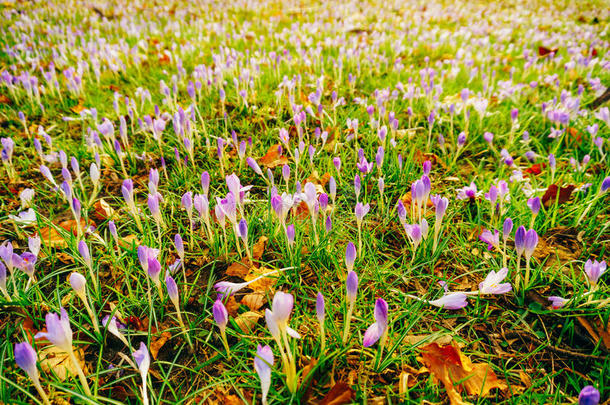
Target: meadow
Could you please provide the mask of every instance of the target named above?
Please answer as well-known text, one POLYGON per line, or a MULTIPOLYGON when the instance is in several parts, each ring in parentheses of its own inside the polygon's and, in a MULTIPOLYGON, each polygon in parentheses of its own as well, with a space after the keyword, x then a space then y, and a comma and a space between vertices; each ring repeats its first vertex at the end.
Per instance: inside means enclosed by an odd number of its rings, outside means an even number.
POLYGON ((338 404, 602 403, 610 397, 610 299, 606 260, 610 237, 610 171, 607 162, 610 124, 610 8, 605 1, 328 1, 203 1, 11 1, 0 4, 0 149, 0 404, 338 404))

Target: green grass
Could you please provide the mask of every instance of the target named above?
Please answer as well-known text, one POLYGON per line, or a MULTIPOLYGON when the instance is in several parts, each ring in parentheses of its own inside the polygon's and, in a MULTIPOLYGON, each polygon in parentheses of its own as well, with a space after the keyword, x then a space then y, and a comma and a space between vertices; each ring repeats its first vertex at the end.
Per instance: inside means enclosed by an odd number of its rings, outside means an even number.
MULTIPOLYGON (((103 5, 104 20, 90 8, 63 3, 2 5, 0 45, 18 54, 1 53, 0 70, 16 75, 26 70, 44 84, 40 105, 20 86, 1 86, 7 100, 0 103, 0 136, 14 139, 14 181, 0 168, 0 241, 11 240, 18 254, 26 250, 28 236, 73 217, 60 191, 55 191, 39 172, 40 160, 32 144, 37 135, 46 154, 62 150, 79 160, 83 190, 72 172, 76 196, 86 202, 93 189, 88 170, 95 157, 86 135, 105 117, 112 121, 119 140, 119 115, 129 115, 122 98, 129 96, 135 103, 134 119, 127 119, 129 147, 124 162, 128 178, 133 178, 143 231, 139 231, 121 195, 122 171, 119 157, 103 138, 100 197, 111 206, 120 237, 134 235, 140 244, 159 248, 163 273, 177 257, 172 239, 177 232, 185 239, 187 282, 176 272, 187 337, 165 292, 163 302, 153 287, 149 306, 149 281, 138 260, 136 244, 115 249, 106 218, 99 218, 89 206, 82 215, 95 221, 95 232, 86 236, 102 291, 96 295, 89 280, 89 297, 97 318, 121 313, 131 350, 106 330, 97 335, 85 310, 66 279, 73 270, 89 277, 77 249, 78 237, 62 230, 66 248, 43 246, 36 267, 36 282, 26 291, 27 275, 17 269, 7 283, 12 302, 0 297, 0 403, 29 403, 40 400, 26 374, 15 365, 13 347, 44 327, 44 316, 64 306, 70 315, 75 348, 84 350, 87 378, 96 398, 87 398, 77 378, 62 379, 40 365, 42 385, 54 403, 141 403, 139 374, 119 353, 129 358, 142 340, 151 349, 166 330, 171 336, 152 361, 148 381, 150 403, 260 402, 261 389, 253 365, 257 345, 270 344, 275 354, 269 403, 305 403, 321 400, 338 380, 349 383, 356 403, 414 403, 447 401, 447 391, 426 372, 420 373, 422 346, 449 335, 473 362, 488 364, 509 388, 491 391, 487 398, 467 397, 477 403, 562 403, 573 402, 584 385, 595 385, 605 400, 610 392, 608 346, 585 327, 609 324, 607 275, 592 294, 582 267, 589 258, 606 259, 609 236, 608 196, 592 199, 610 170, 586 129, 597 122, 606 152, 610 128, 590 111, 573 117, 569 124, 575 134, 549 139, 552 124, 541 111, 541 103, 560 99, 564 89, 574 98, 582 84, 581 108, 595 98, 590 78, 610 86, 610 71, 600 63, 609 56, 607 25, 610 20, 602 2, 588 1, 575 11, 570 4, 541 5, 537 0, 502 3, 438 2, 423 4, 365 2, 359 6, 317 2, 306 5, 260 3, 254 8, 239 4, 192 5, 167 1, 157 4, 103 5), (216 150, 216 138, 253 140, 245 155, 259 160, 278 139, 281 127, 291 131, 290 192, 311 175, 333 174, 338 188, 330 233, 324 231, 323 216, 318 223, 319 244, 313 241, 311 219, 290 213, 288 223, 296 227, 296 243, 291 250, 269 202, 267 182, 241 162, 233 145, 225 148, 224 174, 237 173, 243 185, 252 185, 245 207, 250 247, 263 236, 269 239, 258 265, 268 270, 282 269, 272 286, 260 290, 265 304, 255 310, 234 303, 227 330, 232 357, 227 357, 212 315, 216 281, 242 282, 240 277, 227 275, 227 267, 240 260, 230 224, 225 242, 220 226, 213 220, 213 241, 197 225, 191 239, 187 214, 179 205, 184 192, 201 193, 200 173, 210 172, 210 209, 228 192, 216 150), (412 294, 432 301, 444 293, 438 281, 446 281, 451 291, 474 291, 489 272, 503 267, 502 256, 477 238, 483 229, 500 229, 506 216, 529 228, 531 216, 523 181, 509 181, 515 170, 522 170, 539 198, 551 184, 581 186, 592 183, 588 191, 576 190, 568 201, 543 207, 533 225, 541 239, 532 262, 530 286, 502 295, 470 296, 468 307, 453 312, 406 297, 412 294), (427 67, 435 70, 433 95, 403 100, 403 94, 384 102, 383 125, 392 110, 400 123, 397 133, 389 131, 382 173, 385 183, 383 207, 379 202, 377 167, 363 177, 359 201, 371 204, 355 266, 360 282, 348 343, 341 343, 346 310, 344 253, 348 242, 358 243, 353 182, 359 147, 372 162, 380 144, 364 106, 376 104, 375 93, 413 84, 421 91, 421 75, 427 67), (433 252, 431 236, 418 247, 415 255, 397 216, 395 205, 422 174, 423 152, 432 161, 432 193, 450 198, 438 248, 433 252), (303 336, 290 342, 300 374, 313 362, 306 383, 292 395, 287 387, 278 349, 265 325, 264 312, 280 289, 296 297, 289 324, 303 336), (191 104, 186 85, 206 69, 218 69, 210 86, 203 77, 191 131, 196 161, 186 164, 174 158, 174 147, 184 160, 185 147, 168 120, 160 147, 149 131, 142 130, 137 120, 155 116, 155 106, 171 115, 191 104), (323 74, 323 119, 307 117, 304 140, 317 148, 311 164, 306 144, 297 169, 294 157, 297 138, 287 89, 277 101, 276 92, 284 79, 300 78, 292 93, 295 105, 312 106, 307 97, 323 74), (122 68, 114 73, 104 61, 99 79, 87 69, 80 94, 68 92, 62 71, 94 56, 91 45, 104 37, 122 68), (380 359, 378 347, 362 348, 362 334, 372 322, 376 297, 389 302, 388 340, 380 359), (159 168, 164 227, 160 236, 146 203, 149 168, 159 168), (484 118, 470 106, 470 120, 458 111, 451 120, 447 106, 458 101, 463 87, 490 101, 484 118), (8 217, 20 212, 18 193, 25 188, 34 188, 37 225, 21 229, 8 217), (494 215, 483 195, 498 179, 509 182, 510 199, 501 215, 494 215), (319 290, 326 298, 326 350, 321 350, 314 301, 319 290), (545 166, 538 175, 524 173, 531 166, 523 154, 530 149, 537 154, 535 163, 546 163, 549 152, 557 156, 555 175, 545 166), (49 90, 39 70, 54 59, 62 96, 49 90), (563 65, 592 45, 598 54, 595 63, 566 70, 563 65), (556 59, 539 57, 533 67, 525 64, 523 49, 538 57, 538 46, 558 48, 556 59), (482 195, 469 201, 456 199, 457 190, 474 181, 482 195), (246 108, 233 81, 247 74, 251 77, 246 108), (249 310, 263 316, 247 331, 241 330, 239 321, 249 310), (347 118, 359 120, 358 142, 348 141, 347 118), (551 309, 547 296, 573 298, 564 308, 551 309), (510 97, 497 97, 505 83, 524 85, 510 97), (587 153, 592 159, 583 172, 572 170, 571 157, 581 162, 587 153), (456 158, 454 146, 459 132, 467 132, 467 142, 456 158), (426 147, 431 109, 437 110, 430 147, 426 147), (78 106, 97 109, 97 123, 90 115, 79 119, 78 106), (505 147, 514 159, 515 167, 506 167, 499 153, 505 147), (34 126, 41 125, 54 141, 49 149, 34 126), (512 144, 510 110, 520 110, 512 144), (160 91, 160 80, 173 87, 171 102, 160 91), (314 134, 317 126, 329 134, 325 148, 314 134), (268 53, 289 53, 276 68, 268 53), (345 99, 347 104, 332 108, 331 92, 345 99), (482 139, 486 130, 495 134, 493 150, 482 139), (402 373, 410 373, 406 393, 399 388, 402 373), (141 102, 138 89, 149 89, 152 101, 141 102), (122 94, 118 115, 113 106, 115 90, 122 94), (219 101, 219 82, 227 93, 224 105, 219 101), (333 166, 332 158, 342 158, 340 175, 333 166), (21 111, 26 115, 28 135, 17 114, 21 111), (577 220, 592 201, 593 205, 581 223, 577 220), (439 133, 446 139, 445 151, 437 143, 439 133), (160 60, 161 51, 171 52, 170 61, 160 60), (558 85, 544 82, 556 73, 558 85), (128 50, 136 47, 139 63, 128 50), (524 131, 530 134, 529 142, 521 141, 524 131), (427 337, 415 345, 413 336, 427 337)), ((511 235, 508 244, 508 282, 515 283, 517 260, 511 235)), ((280 168, 272 169, 279 193, 286 191, 280 168)), ((46 162, 60 183, 61 163, 46 162)), ((427 216, 432 235, 435 215, 427 216)), ((237 302, 253 290, 237 293, 237 302)))

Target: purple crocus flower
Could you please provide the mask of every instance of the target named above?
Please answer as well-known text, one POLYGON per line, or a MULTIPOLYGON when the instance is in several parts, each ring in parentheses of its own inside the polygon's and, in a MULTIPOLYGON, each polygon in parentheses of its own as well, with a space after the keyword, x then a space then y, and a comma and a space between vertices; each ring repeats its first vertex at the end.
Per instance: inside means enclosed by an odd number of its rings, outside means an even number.
POLYGON ((464 187, 458 190, 457 198, 462 200, 467 199, 473 199, 476 197, 477 191, 477 187, 475 183, 471 182, 469 186, 464 187))
POLYGON ((598 405, 600 400, 600 392, 593 386, 589 385, 584 387, 579 394, 578 401, 578 405, 598 405))
POLYGON ((523 255, 525 248, 525 242, 526 230, 524 226, 521 226, 517 228, 515 235, 515 249, 517 253, 518 257, 520 257, 523 255))
POLYGON ((225 307, 223 303, 220 299, 217 299, 214 304, 212 308, 213 315, 214 319, 220 330, 224 333, 225 330, 228 323, 228 312, 225 307))
POLYGON ((259 377, 261 383, 262 399, 262 404, 267 405, 267 397, 271 383, 271 367, 274 363, 274 359, 272 349, 267 345, 264 346, 258 345, 256 355, 254 359, 254 367, 259 377))
POLYGON ((527 204, 534 216, 537 215, 541 207, 541 201, 539 197, 535 197, 527 200, 527 204))
POLYGON ((591 285, 595 286, 600 278, 605 272, 607 268, 607 265, 605 261, 598 262, 597 260, 588 259, 584 266, 584 270, 588 278, 591 285))
POLYGON ((513 227, 513 222, 511 218, 506 218, 503 224, 503 237, 504 243, 506 243, 512 231, 513 227))
POLYGON ((48 339, 51 343, 61 350, 71 354, 72 350, 72 332, 68 315, 63 306, 60 310, 61 317, 54 313, 48 313, 45 317, 46 326, 47 332, 38 332, 34 337, 35 339, 44 338, 48 339))
POLYGON ((485 230, 480 234, 479 239, 482 241, 488 244, 488 250, 492 250, 494 247, 498 249, 499 249, 499 232, 495 229, 493 233, 489 230, 485 230))
POLYGON ((174 242, 179 258, 180 256, 181 261, 184 261, 185 253, 184 247, 183 240, 180 234, 176 234, 174 238, 174 242))
POLYGON ((148 404, 147 386, 146 382, 149 369, 150 365, 150 357, 149 352, 145 343, 140 341, 139 349, 132 353, 133 357, 135 360, 138 367, 139 372, 142 379, 142 389, 143 403, 148 404))
POLYGON ((324 323, 325 315, 325 302, 324 297, 321 292, 318 292, 316 299, 316 314, 318 321, 321 325, 324 323))
POLYGON ((80 240, 78 244, 78 250, 83 260, 88 268, 92 268, 92 260, 90 254, 89 248, 84 240, 80 240))
POLYGON ((487 276, 484 281, 479 284, 479 290, 481 294, 504 294, 509 292, 513 289, 510 283, 502 283, 508 274, 508 268, 503 268, 496 273, 495 271, 491 270, 487 276))
POLYGON ((387 331, 388 325, 388 305, 386 301, 380 298, 376 300, 374 313, 375 321, 365 332, 363 338, 363 347, 369 347, 376 343, 387 331))
POLYGON ((444 309, 455 310, 463 308, 467 305, 467 295, 463 293, 457 292, 448 292, 442 297, 436 300, 428 301, 429 305, 430 304, 444 309))
POLYGON ((362 203, 358 202, 355 207, 355 210, 354 210, 356 218, 358 223, 361 224, 364 217, 370 210, 370 206, 368 203, 363 205, 362 203))
POLYGON ((551 303, 552 308, 554 309, 558 309, 564 306, 569 300, 562 297, 556 296, 549 296, 548 299, 551 303))
POLYGON ((37 354, 29 342, 25 341, 15 345, 14 350, 15 361, 20 368, 25 371, 29 378, 36 384, 39 380, 39 375, 37 367, 37 354))
POLYGON ((345 262, 346 266, 348 272, 351 272, 353 270, 356 257, 357 257, 357 253, 355 245, 351 242, 349 242, 346 248, 345 258, 345 262))
POLYGON ((286 235, 289 245, 291 246, 293 245, 295 241, 296 233, 295 226, 292 224, 291 224, 286 227, 286 235))
POLYGON ((346 289, 347 299, 351 306, 355 302, 357 294, 358 284, 358 278, 357 274, 353 271, 349 271, 346 280, 346 289))
POLYGON ((529 260, 533 254, 536 247, 538 243, 538 236, 535 230, 533 229, 529 229, 525 235, 524 244, 524 254, 527 260, 529 260))

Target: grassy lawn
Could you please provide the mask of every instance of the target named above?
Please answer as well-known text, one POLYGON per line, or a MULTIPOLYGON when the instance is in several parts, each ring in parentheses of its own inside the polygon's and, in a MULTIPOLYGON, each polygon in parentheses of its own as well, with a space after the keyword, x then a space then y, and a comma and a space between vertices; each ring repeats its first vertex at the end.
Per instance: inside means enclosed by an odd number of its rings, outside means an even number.
POLYGON ((610 396, 610 303, 606 261, 610 236, 609 101, 592 104, 610 85, 610 10, 605 2, 480 1, 306 2, 293 1, 177 2, 172 0, 86 3, 71 1, 38 3, 13 0, 0 4, 0 131, 2 163, 0 177, 0 403, 104 404, 399 403, 578 403, 595 404, 610 396))

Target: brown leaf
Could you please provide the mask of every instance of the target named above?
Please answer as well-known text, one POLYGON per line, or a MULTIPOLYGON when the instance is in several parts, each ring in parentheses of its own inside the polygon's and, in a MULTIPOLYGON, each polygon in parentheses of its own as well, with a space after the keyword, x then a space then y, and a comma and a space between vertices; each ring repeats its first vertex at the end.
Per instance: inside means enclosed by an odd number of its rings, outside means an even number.
POLYGON ((131 248, 132 246, 136 246, 140 244, 139 240, 136 235, 131 234, 119 239, 119 245, 124 248, 131 248))
POLYGON ((241 303, 247 306, 250 310, 255 311, 259 310, 263 306, 266 301, 263 293, 255 292, 256 293, 247 294, 242 298, 241 303))
POLYGON ((258 240, 254 245, 252 249, 252 255, 254 260, 259 260, 261 259, 264 252, 267 244, 268 238, 264 236, 260 236, 258 240))
POLYGON ((316 365, 317 365, 317 359, 313 358, 312 358, 306 366, 302 368, 301 375, 301 379, 299 389, 303 389, 303 387, 307 387, 311 384, 313 380, 313 376, 310 378, 309 374, 314 370, 316 365))
POLYGON ((559 187, 555 184, 551 184, 547 189, 545 193, 542 198, 543 205, 547 208, 554 204, 557 198, 558 191, 559 191, 558 204, 562 204, 568 202, 575 187, 575 186, 570 184, 564 187, 559 187))
POLYGON ((355 398, 355 391, 344 382, 340 381, 335 384, 318 405, 335 405, 348 404, 352 402, 355 398))
POLYGON ((162 348, 171 337, 171 333, 167 331, 164 331, 159 338, 156 339, 151 342, 150 347, 150 351, 152 356, 156 361, 158 354, 159 350, 162 348))
POLYGON ((0 104, 12 104, 11 100, 6 96, 6 95, 2 94, 0 96, 0 104))
POLYGON ((226 273, 229 276, 233 276, 243 278, 250 272, 250 268, 249 263, 247 258, 243 258, 242 261, 233 263, 227 268, 226 273))
POLYGON ((590 335, 594 343, 600 342, 600 337, 602 342, 606 350, 610 350, 610 321, 604 328, 597 319, 592 323, 584 317, 581 316, 577 317, 579 322, 587 331, 590 335))
POLYGON ((275 144, 270 147, 265 155, 259 159, 258 163, 268 168, 274 168, 278 166, 282 166, 288 163, 288 158, 284 155, 281 154, 281 144, 275 144))
POLYGON ((243 333, 247 334, 251 332, 253 328, 258 322, 259 319, 263 317, 261 314, 251 311, 249 311, 242 314, 235 318, 236 323, 243 333))
POLYGON ((441 336, 431 340, 430 335, 406 335, 403 341, 411 345, 416 345, 424 341, 431 343, 432 342, 445 345, 450 343, 452 340, 452 336, 448 335, 441 336))
MULTIPOLYGON (((78 370, 71 360, 69 354, 56 347, 55 345, 48 345, 38 351, 38 357, 41 367, 45 372, 54 373, 63 382, 69 374, 75 376, 77 375, 78 370)), ((74 349, 75 356, 81 368, 85 370, 84 356, 83 351, 74 349)))
MULTIPOLYGON (((277 279, 272 277, 264 277, 249 285, 250 288, 256 292, 266 293, 268 290, 275 285, 277 279)), ((249 274, 244 277, 244 281, 250 281, 266 273, 270 272, 270 269, 263 267, 259 268, 252 268, 249 274)))
MULTIPOLYGON (((59 232, 52 226, 48 227, 41 228, 39 234, 42 243, 46 246, 56 248, 63 248, 67 247, 67 242, 59 232)), ((77 233, 77 222, 73 219, 63 221, 58 224, 58 227, 60 227, 67 231, 71 231, 75 236, 77 233)), ((81 225, 81 229, 85 230, 87 223, 83 217, 80 221, 81 225)), ((95 223, 90 220, 88 225, 95 225, 95 223)))
POLYGON ((558 48, 547 48, 543 46, 539 46, 538 48, 538 52, 539 56, 545 56, 551 53, 556 54, 558 50, 558 48))
POLYGON ((79 99, 78 104, 70 108, 70 110, 77 114, 79 114, 85 109, 84 105, 84 101, 83 99, 79 99))
POLYGON ((501 380, 499 380, 488 364, 479 363, 474 365, 468 357, 462 354, 458 345, 454 342, 449 345, 440 345, 436 343, 432 343, 422 348, 422 355, 419 359, 430 371, 433 376, 443 384, 448 394, 450 401, 453 405, 459 405, 468 403, 462 400, 460 393, 465 389, 468 395, 475 395, 486 396, 492 388, 506 389, 507 385, 501 380))
POLYGON ((103 198, 95 202, 94 206, 94 211, 93 215, 96 219, 101 220, 111 219, 114 214, 114 210, 103 198))

